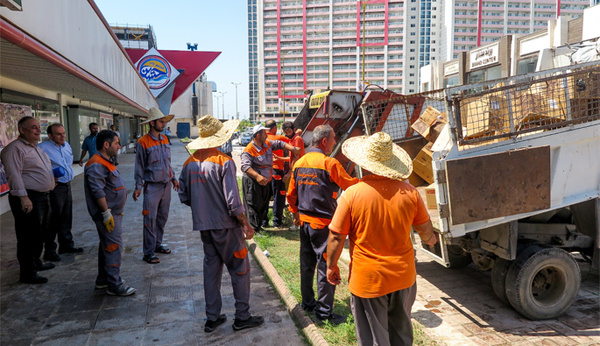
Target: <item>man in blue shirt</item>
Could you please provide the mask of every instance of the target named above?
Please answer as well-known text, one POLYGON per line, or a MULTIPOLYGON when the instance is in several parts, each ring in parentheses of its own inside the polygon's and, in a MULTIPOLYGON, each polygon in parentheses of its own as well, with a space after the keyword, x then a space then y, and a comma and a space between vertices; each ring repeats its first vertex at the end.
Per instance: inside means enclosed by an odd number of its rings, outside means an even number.
POLYGON ((72 226, 72 197, 70 181, 73 179, 74 175, 72 167, 73 159, 72 148, 66 141, 65 129, 61 123, 51 124, 47 129, 49 139, 39 144, 39 147, 47 154, 50 159, 54 173, 55 178, 58 178, 55 187, 50 193, 50 201, 51 211, 50 222, 47 233, 44 238, 45 247, 44 260, 49 261, 59 261, 60 257, 56 252, 57 246, 54 240, 58 237, 59 248, 58 253, 78 253, 84 250, 79 247, 74 247, 73 237, 71 232, 72 226))
POLYGON ((84 160, 83 162, 85 156, 88 151, 89 153, 89 159, 95 154, 96 150, 96 136, 98 132, 99 128, 97 123, 90 123, 89 125, 90 135, 85 138, 82 146, 82 150, 79 162, 79 166, 83 166, 84 160))

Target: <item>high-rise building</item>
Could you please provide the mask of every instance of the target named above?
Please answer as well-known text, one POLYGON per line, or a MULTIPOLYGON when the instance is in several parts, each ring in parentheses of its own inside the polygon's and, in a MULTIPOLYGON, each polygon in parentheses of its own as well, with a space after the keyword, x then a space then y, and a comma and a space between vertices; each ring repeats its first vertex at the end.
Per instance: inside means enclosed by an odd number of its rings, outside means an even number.
POLYGON ((360 90, 370 84, 405 94, 417 93, 419 89, 419 68, 427 64, 454 59, 457 54, 494 41, 505 35, 530 33, 546 27, 548 20, 561 15, 581 16, 583 10, 597 0, 362 0, 248 0, 248 40, 250 95, 250 115, 260 115, 264 118, 281 118, 285 107, 286 117, 297 114, 302 108, 306 93, 329 89, 360 90))
POLYGON ((546 28, 549 20, 562 16, 581 17, 584 9, 594 4, 596 0, 448 0, 442 3, 443 19, 443 30, 441 30, 441 60, 450 60, 457 57, 459 51, 467 51, 498 40, 502 36, 517 34, 527 34, 542 30, 546 28))
POLYGON ((329 89, 362 90, 367 83, 401 92, 406 89, 405 93, 417 91, 417 57, 418 8, 414 9, 414 38, 410 39, 403 34, 405 11, 402 0, 375 0, 364 2, 353 0, 248 0, 250 98, 250 112, 255 115, 257 111, 264 117, 281 117, 285 106, 286 116, 295 115, 303 106, 306 90, 315 91, 329 89), (413 76, 403 75, 404 47, 414 40, 415 56, 413 76))
POLYGON ((261 2, 260 0, 248 0, 248 46, 249 76, 249 114, 250 120, 258 119, 259 115, 260 107, 259 103, 260 101, 258 77, 259 76, 258 51, 257 4, 261 2))

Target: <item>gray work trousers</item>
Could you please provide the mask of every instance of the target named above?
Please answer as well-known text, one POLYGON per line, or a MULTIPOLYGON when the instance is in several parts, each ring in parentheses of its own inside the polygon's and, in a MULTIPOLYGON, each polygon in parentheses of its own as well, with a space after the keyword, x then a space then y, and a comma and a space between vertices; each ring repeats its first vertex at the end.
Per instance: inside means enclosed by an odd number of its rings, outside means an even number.
POLYGON ((96 284, 108 284, 109 289, 114 289, 121 285, 123 282, 120 275, 120 270, 122 251, 122 220, 123 218, 121 214, 113 214, 115 229, 109 233, 106 229, 102 221, 94 221, 96 226, 99 238, 98 259, 98 272, 96 280, 96 284))
POLYGON ((326 227, 319 229, 313 229, 309 223, 303 223, 300 229, 300 259, 301 283, 302 307, 307 310, 315 310, 315 315, 322 319, 326 319, 330 317, 333 311, 334 296, 336 287, 327 281, 327 264, 323 255, 327 249, 327 242, 330 230, 326 227), (315 295, 313 287, 315 267, 317 271, 317 294, 318 298, 315 302, 315 295))
POLYGON ((411 287, 393 292, 383 296, 375 298, 361 298, 352 294, 351 297, 351 307, 355 322, 355 326, 356 334, 359 345, 378 345, 382 346, 391 345, 412 345, 413 341, 413 334, 411 318, 411 310, 416 297, 417 288, 416 282, 411 287))
POLYGON ((167 221, 170 207, 172 182, 168 181, 167 183, 155 183, 149 182, 145 184, 143 206, 144 223, 143 232, 143 249, 144 255, 150 255, 154 253, 156 248, 162 244, 165 225, 167 221))
POLYGON ((241 226, 236 228, 217 230, 206 230, 200 231, 205 256, 203 266, 205 300, 206 304, 206 313, 207 319, 213 321, 217 320, 221 313, 222 301, 220 290, 223 270, 223 264, 227 267, 230 275, 235 301, 235 318, 239 320, 247 320, 250 316, 249 310, 250 288, 250 268, 247 249, 245 244, 243 232, 241 226))

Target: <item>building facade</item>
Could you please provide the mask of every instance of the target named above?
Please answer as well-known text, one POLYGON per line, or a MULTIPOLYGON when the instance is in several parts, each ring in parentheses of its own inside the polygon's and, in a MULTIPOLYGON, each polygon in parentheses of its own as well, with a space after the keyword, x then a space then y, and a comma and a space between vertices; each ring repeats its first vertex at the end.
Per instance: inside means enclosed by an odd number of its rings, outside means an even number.
POLYGON ((248 38, 250 94, 250 113, 263 119, 281 119, 285 110, 286 117, 293 116, 302 109, 306 93, 327 89, 364 90, 365 86, 374 85, 404 94, 419 93, 420 67, 431 64, 438 64, 458 58, 461 53, 494 42, 507 35, 531 33, 546 28, 548 20, 562 16, 580 17, 583 10, 598 0, 418 0, 248 0, 248 38))
POLYGON ((457 58, 444 62, 427 65, 421 68, 420 92, 483 81, 491 80, 534 72, 595 60, 600 60, 600 32, 597 28, 597 23, 600 18, 600 5, 585 8, 581 17, 575 18, 564 16, 548 21, 546 28, 527 35, 507 35, 491 43, 486 44, 466 52, 459 52, 457 58))
POLYGON ((111 28, 119 40, 122 46, 127 49, 144 49, 157 48, 157 40, 153 29, 151 25, 145 26, 134 26, 128 25, 124 26, 116 24, 112 24, 111 28))
MULTIPOLYGON (((77 7, 70 0, 58 0, 50 2, 40 0, 30 0, 21 12, 0 6, 0 116, 0 150, 19 135, 17 125, 20 118, 27 115, 33 116, 39 121, 43 134, 42 139, 46 138, 46 130, 49 125, 59 122, 64 125, 68 141, 73 149, 75 161, 79 160, 83 139, 89 134, 88 125, 92 122, 98 123, 101 130, 115 124, 120 132, 122 146, 133 146, 136 135, 141 129, 140 122, 146 118, 148 109, 158 105, 145 82, 138 73, 98 8, 93 1, 83 2, 77 7), (58 26, 51 23, 63 23, 58 26)), ((0 213, 9 210, 6 195, 0 197, 0 213)), ((74 168, 76 175, 84 170, 76 164, 74 168)))
POLYGON ((451 0, 442 2, 443 22, 441 33, 441 59, 445 61, 457 58, 459 52, 471 50, 498 40, 503 36, 512 35, 527 34, 543 30, 547 27, 548 21, 562 16, 581 17, 585 8, 595 4, 597 0, 481 0, 477 1, 469 0, 451 0))

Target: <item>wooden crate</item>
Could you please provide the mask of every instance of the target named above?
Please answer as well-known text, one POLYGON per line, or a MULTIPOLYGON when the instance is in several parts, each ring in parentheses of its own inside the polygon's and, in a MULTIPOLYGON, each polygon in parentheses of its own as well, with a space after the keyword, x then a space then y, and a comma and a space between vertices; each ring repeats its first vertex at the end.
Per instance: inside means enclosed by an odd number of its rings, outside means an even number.
POLYGON ((437 209, 437 205, 435 193, 435 184, 432 184, 425 188, 426 200, 426 205, 428 209, 437 209))
POLYGON ((433 174, 432 161, 432 151, 425 147, 424 147, 415 158, 413 161, 413 172, 415 173, 428 183, 430 184, 434 182, 433 174))

